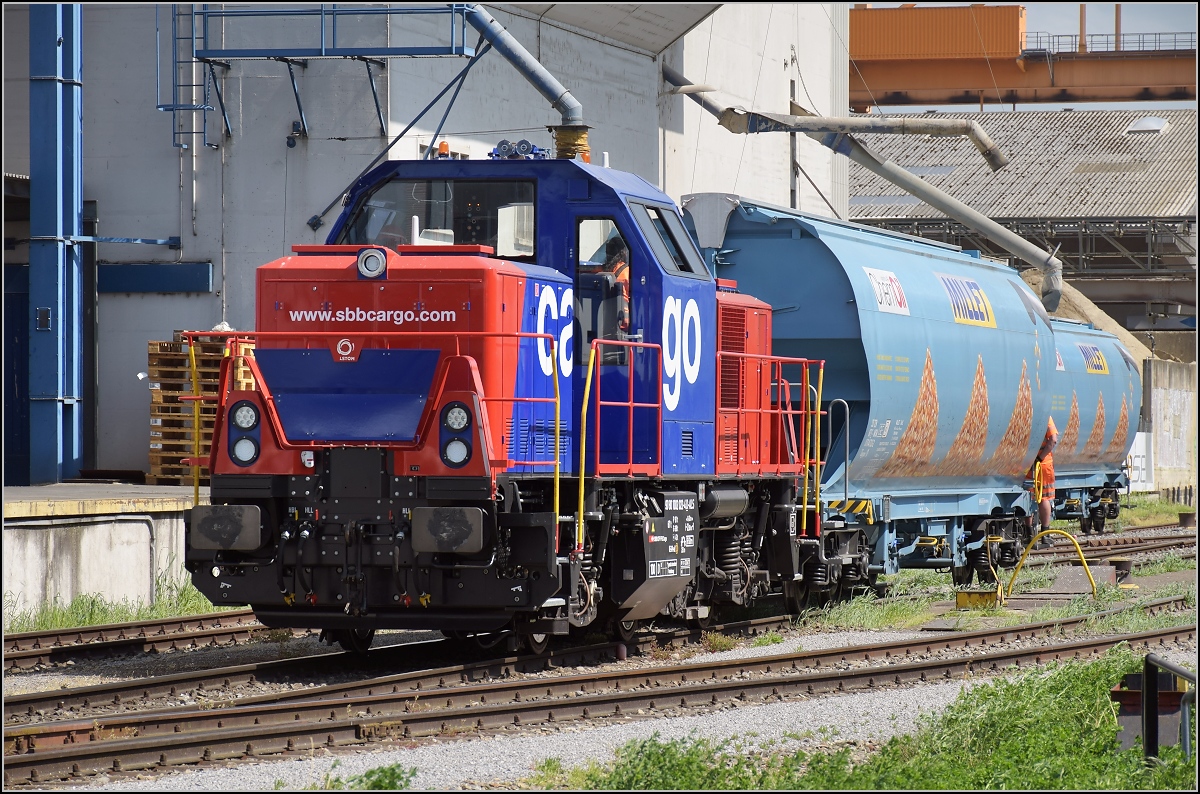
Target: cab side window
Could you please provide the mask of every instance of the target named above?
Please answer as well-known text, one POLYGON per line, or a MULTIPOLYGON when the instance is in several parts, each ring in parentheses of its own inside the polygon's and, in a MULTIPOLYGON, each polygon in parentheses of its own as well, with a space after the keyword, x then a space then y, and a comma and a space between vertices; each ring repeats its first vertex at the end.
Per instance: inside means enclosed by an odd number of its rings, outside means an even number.
POLYGON ((669 208, 635 202, 629 202, 632 214, 663 268, 669 273, 707 280, 711 277, 699 253, 675 212, 669 208))
MULTIPOLYGON (((589 345, 594 339, 625 340, 629 335, 632 300, 630 249, 626 238, 611 218, 581 218, 577 223, 577 299, 579 303, 576 314, 581 324, 580 342, 589 345)), ((619 354, 621 350, 610 348, 604 351, 606 360, 611 354, 619 354)))

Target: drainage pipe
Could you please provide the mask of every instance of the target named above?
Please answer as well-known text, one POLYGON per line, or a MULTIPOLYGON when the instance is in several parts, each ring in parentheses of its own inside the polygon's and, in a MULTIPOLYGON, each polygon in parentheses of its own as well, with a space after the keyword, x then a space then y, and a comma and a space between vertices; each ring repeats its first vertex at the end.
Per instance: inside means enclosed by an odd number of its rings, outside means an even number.
MULTIPOLYGON (((698 93, 687 93, 690 97, 718 119, 720 124, 733 132, 750 133, 769 131, 792 131, 803 132, 826 147, 847 157, 870 171, 895 184, 1000 246, 1022 260, 1043 270, 1042 304, 1048 312, 1056 311, 1061 300, 1062 282, 1062 261, 989 218, 874 152, 850 135, 850 130, 902 134, 951 134, 947 131, 931 133, 931 127, 916 127, 885 121, 812 117, 775 116, 722 107, 698 93), (854 127, 861 121, 871 121, 870 125, 860 128, 854 127), (797 122, 796 126, 789 126, 792 120, 797 122)), ((1003 158, 992 142, 985 136, 972 138, 994 170, 1003 158)), ((667 82, 679 87, 693 85, 680 74, 664 63, 663 76, 667 82)))

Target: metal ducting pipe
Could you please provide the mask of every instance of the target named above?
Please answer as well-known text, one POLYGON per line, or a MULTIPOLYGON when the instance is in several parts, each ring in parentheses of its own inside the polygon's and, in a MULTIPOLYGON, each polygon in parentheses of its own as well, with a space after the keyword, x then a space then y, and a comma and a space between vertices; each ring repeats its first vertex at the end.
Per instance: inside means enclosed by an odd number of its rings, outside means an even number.
POLYGON ((769 132, 773 131, 815 133, 867 133, 908 135, 923 134, 939 136, 967 136, 995 172, 1008 164, 1009 160, 975 120, 923 118, 837 118, 810 116, 780 115, 752 112, 739 108, 726 108, 719 116, 719 124, 734 133, 769 132))
MULTIPOLYGON (((846 156, 865 168, 895 184, 1007 250, 1015 256, 1043 271, 1042 304, 1048 312, 1056 311, 1061 300, 1062 282, 1062 261, 963 203, 872 151, 850 135, 849 131, 901 134, 953 134, 947 126, 934 133, 930 122, 944 122, 953 120, 887 120, 790 116, 775 116, 722 107, 698 93, 688 93, 690 97, 717 118, 719 123, 734 132, 746 134, 771 131, 802 132, 828 148, 846 156)), ((965 130, 961 134, 969 134, 994 171, 1008 162, 982 130, 976 133, 965 130)), ((664 63, 663 74, 665 81, 679 87, 694 85, 664 63)))
POLYGON ((494 18, 482 6, 471 4, 466 7, 466 20, 488 40, 561 114, 562 122, 561 126, 549 128, 555 137, 556 156, 570 158, 580 154, 590 161, 587 139, 587 127, 584 123, 581 103, 494 18))

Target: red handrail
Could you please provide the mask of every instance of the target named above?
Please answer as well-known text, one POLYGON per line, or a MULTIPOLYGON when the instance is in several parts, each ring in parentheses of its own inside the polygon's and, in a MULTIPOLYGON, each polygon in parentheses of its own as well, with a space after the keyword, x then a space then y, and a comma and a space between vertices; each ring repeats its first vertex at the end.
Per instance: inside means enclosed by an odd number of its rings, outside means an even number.
MULTIPOLYGON (((659 344, 618 340, 594 339, 591 346, 597 362, 601 361, 600 348, 605 346, 654 350, 657 354, 658 373, 655 381, 657 401, 652 403, 639 403, 634 400, 634 387, 633 354, 628 354, 626 363, 629 384, 627 401, 601 401, 600 396, 601 388, 597 377, 595 412, 595 445, 593 462, 595 475, 613 474, 624 475, 660 476, 662 468, 662 365, 661 347, 659 344), (627 440, 628 460, 624 463, 601 463, 600 457, 601 421, 601 407, 628 407, 628 425, 627 440), (656 437, 657 445, 655 461, 650 464, 633 464, 633 423, 634 411, 638 408, 652 408, 656 410, 658 418, 656 437)), ((603 365, 596 363, 597 370, 603 365)))

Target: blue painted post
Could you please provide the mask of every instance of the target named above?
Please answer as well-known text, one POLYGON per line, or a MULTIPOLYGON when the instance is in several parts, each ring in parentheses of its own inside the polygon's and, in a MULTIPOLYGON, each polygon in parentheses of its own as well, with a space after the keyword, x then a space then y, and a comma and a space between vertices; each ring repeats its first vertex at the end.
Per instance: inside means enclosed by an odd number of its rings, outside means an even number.
POLYGON ((82 344, 80 323, 82 314, 82 273, 80 252, 66 241, 82 232, 82 204, 81 5, 30 5, 30 268, 29 275, 30 327, 29 339, 30 445, 30 483, 51 483, 79 475, 82 459, 82 344))

